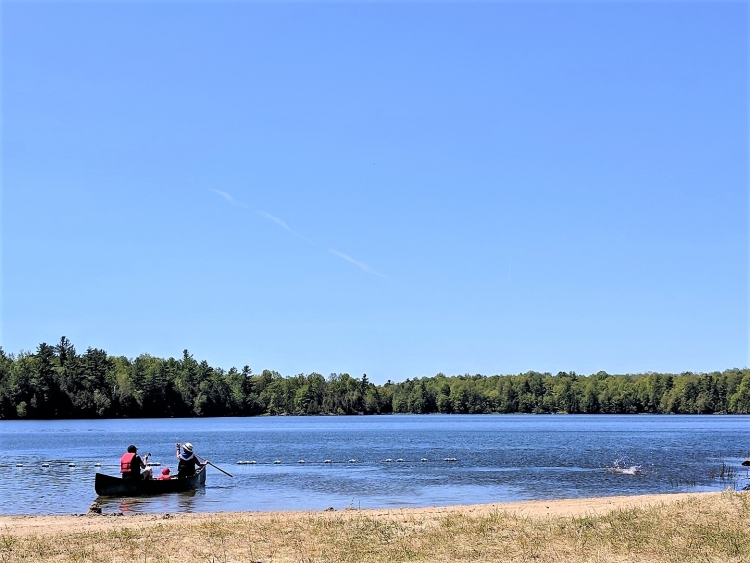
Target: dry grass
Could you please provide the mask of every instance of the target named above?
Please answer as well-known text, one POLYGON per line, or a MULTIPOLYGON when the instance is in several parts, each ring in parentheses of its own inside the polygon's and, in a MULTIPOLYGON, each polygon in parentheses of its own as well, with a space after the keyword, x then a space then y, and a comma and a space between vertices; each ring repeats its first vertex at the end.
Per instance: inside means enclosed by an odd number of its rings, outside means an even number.
POLYGON ((21 534, 8 527, 0 532, 0 562, 66 562, 147 563, 196 561, 217 562, 292 562, 296 563, 393 562, 415 561, 436 562, 476 561, 591 562, 750 562, 750 496, 729 491, 719 495, 695 496, 685 500, 642 507, 615 509, 605 514, 569 517, 561 516, 528 516, 501 510, 481 511, 475 514, 459 507, 440 511, 351 511, 308 513, 254 513, 215 515, 185 520, 178 518, 130 523, 121 517, 109 530, 21 534))

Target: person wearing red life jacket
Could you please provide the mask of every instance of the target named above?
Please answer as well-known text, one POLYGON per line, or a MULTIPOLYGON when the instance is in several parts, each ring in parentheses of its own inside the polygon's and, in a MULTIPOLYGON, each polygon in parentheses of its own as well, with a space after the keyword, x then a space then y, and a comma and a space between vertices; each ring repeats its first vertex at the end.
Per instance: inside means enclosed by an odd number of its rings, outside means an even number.
POLYGON ((170 470, 168 467, 164 467, 163 469, 162 467, 161 475, 157 478, 160 480, 170 480, 171 478, 170 470))
POLYGON ((148 459, 148 454, 145 459, 138 456, 136 445, 131 445, 127 448, 127 452, 121 457, 120 464, 120 471, 123 479, 148 479, 152 478, 152 470, 146 466, 146 459, 148 459), (141 469, 145 470, 141 474, 141 469))

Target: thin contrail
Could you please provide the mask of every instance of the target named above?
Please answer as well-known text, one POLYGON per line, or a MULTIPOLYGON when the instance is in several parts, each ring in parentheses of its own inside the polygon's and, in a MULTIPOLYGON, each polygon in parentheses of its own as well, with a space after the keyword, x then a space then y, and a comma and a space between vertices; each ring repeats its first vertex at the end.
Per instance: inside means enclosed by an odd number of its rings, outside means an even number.
POLYGON ((367 265, 354 259, 349 256, 334 249, 329 248, 328 251, 332 254, 341 258, 355 265, 365 272, 369 274, 379 276, 388 279, 388 277, 383 274, 376 271, 367 265))
MULTIPOLYGON (((272 222, 286 231, 304 240, 315 247, 319 247, 314 241, 298 233, 294 230, 283 220, 265 211, 256 211, 259 215, 272 222)), ((329 247, 328 252, 355 265, 367 274, 378 276, 388 280, 389 278, 385 275, 372 269, 371 267, 343 253, 329 247)), ((212 188, 211 191, 219 195, 232 205, 238 205, 244 207, 248 207, 247 205, 234 199, 232 195, 226 192, 212 188)))
POLYGON ((264 211, 257 212, 264 217, 272 221, 287 231, 291 233, 296 234, 284 221, 264 211))
POLYGON ((210 190, 219 195, 223 198, 229 203, 233 205, 237 205, 243 207, 247 207, 247 205, 234 199, 232 195, 226 192, 219 190, 211 188, 210 190))
POLYGON ((264 211, 257 211, 260 215, 273 222, 288 232, 298 237, 312 245, 317 247, 318 245, 308 238, 300 234, 291 228, 286 222, 281 219, 270 214, 264 211))

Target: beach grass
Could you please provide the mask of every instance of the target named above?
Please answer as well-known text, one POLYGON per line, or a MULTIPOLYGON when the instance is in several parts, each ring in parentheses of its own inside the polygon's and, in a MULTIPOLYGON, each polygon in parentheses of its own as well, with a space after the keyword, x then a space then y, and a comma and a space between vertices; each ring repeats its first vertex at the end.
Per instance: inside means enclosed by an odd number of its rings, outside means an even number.
POLYGON ((124 517, 108 529, 89 531, 66 530, 48 533, 18 534, 9 526, 0 531, 0 562, 55 562, 148 563, 202 561, 215 563, 246 562, 342 563, 349 562, 455 562, 459 561, 526 562, 750 562, 750 498, 747 494, 728 491, 719 495, 697 496, 674 502, 658 502, 647 506, 620 508, 601 514, 570 516, 531 516, 498 508, 474 512, 458 506, 438 511, 401 510, 387 511, 352 510, 305 513, 242 513, 205 515, 195 519, 164 518, 132 525, 124 517))

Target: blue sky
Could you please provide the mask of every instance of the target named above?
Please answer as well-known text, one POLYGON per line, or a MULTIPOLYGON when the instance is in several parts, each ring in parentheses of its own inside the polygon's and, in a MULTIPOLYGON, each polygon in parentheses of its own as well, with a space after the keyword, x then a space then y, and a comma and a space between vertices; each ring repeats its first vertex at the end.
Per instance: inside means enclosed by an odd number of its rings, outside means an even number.
POLYGON ((346 372, 380 382, 437 374, 547 372, 709 371, 748 366, 748 4, 743 2, 280 2, 4 2, 2 6, 2 347, 16 353, 67 336, 79 350, 102 348, 112 355, 179 357, 185 348, 214 366, 277 370, 283 374, 346 372))

